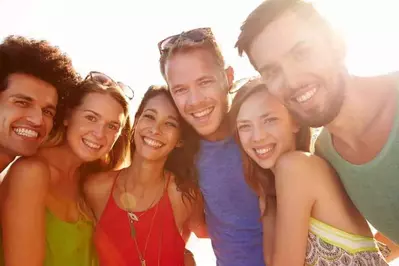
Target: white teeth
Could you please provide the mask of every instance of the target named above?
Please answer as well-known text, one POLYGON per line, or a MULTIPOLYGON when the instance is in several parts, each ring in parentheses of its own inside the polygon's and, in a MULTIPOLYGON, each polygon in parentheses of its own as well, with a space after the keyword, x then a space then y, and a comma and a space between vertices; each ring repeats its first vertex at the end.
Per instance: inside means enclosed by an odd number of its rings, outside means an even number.
POLYGON ((263 155, 273 150, 273 147, 268 147, 270 148, 255 149, 254 149, 257 154, 262 155, 263 155))
POLYGON ((159 148, 164 145, 162 142, 149 138, 145 137, 143 139, 146 145, 147 143, 147 145, 152 147, 155 148, 159 148))
POLYGON ((205 116, 209 114, 213 111, 213 107, 209 107, 211 108, 208 108, 200 112, 192 113, 192 115, 196 118, 200 118, 205 116))
POLYGON ((314 89, 308 91, 301 95, 297 97, 296 96, 296 101, 300 103, 304 102, 308 100, 313 97, 316 92, 316 88, 312 88, 314 89))
POLYGON ((83 139, 83 143, 90 148, 94 149, 98 149, 102 146, 101 145, 94 143, 86 139, 83 139))
POLYGON ((23 136, 31 138, 37 138, 39 134, 35 131, 30 129, 22 128, 15 128, 14 131, 17 135, 23 136))

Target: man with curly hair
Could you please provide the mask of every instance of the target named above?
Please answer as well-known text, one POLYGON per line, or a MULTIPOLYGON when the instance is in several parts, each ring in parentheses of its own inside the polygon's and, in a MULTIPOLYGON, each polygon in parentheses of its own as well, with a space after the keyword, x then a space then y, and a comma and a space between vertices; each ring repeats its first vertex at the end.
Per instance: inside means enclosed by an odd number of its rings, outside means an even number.
POLYGON ((56 130, 62 121, 62 103, 69 89, 77 85, 79 81, 79 76, 75 71, 69 58, 57 48, 42 40, 35 40, 17 36, 8 36, 0 46, 0 173, 18 156, 30 156, 34 154, 42 143, 56 130))

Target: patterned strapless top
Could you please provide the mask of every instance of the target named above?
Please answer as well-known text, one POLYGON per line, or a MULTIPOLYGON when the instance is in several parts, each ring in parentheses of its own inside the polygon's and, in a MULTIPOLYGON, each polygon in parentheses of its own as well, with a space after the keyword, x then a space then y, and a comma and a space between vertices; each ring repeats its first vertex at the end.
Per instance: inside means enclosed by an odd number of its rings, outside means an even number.
POLYGON ((353 266, 388 266, 388 264, 385 260, 376 242, 373 238, 355 235, 343 231, 326 224, 313 218, 311 218, 305 264, 305 266, 338 266, 342 265, 353 266))

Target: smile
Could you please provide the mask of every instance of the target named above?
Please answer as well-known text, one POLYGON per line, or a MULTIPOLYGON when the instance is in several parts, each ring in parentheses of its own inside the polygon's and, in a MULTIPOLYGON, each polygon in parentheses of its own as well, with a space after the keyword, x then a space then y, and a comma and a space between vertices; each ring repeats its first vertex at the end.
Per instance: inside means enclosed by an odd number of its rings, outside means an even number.
POLYGON ((17 135, 30 138, 37 138, 39 137, 39 133, 36 131, 31 129, 23 128, 14 128, 13 130, 17 135))
POLYGON ((145 144, 153 148, 158 149, 164 146, 165 144, 157 140, 147 137, 143 137, 143 140, 145 144))
POLYGON ((306 87, 300 91, 302 92, 299 95, 298 93, 293 97, 295 101, 299 103, 303 103, 309 101, 316 93, 318 89, 318 86, 313 84, 311 85, 304 86, 306 87))
POLYGON ((103 146, 101 145, 100 145, 89 140, 83 138, 82 141, 88 148, 98 150, 103 146))
POLYGON ((198 112, 194 112, 190 114, 195 118, 199 118, 200 119, 205 117, 211 114, 214 109, 214 107, 210 107, 208 108, 207 108, 198 112))
POLYGON ((266 158, 267 157, 273 152, 275 148, 275 144, 270 144, 265 146, 257 148, 253 148, 253 150, 258 157, 262 159, 266 158))

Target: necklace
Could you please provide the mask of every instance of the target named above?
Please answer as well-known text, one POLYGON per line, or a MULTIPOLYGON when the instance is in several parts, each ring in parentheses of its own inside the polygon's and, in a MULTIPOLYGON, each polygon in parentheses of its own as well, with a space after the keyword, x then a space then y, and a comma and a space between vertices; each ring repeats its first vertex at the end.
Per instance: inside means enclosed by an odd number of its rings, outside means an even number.
MULTIPOLYGON (((146 238, 144 250, 143 254, 140 250, 137 242, 136 231, 134 224, 134 222, 138 222, 140 217, 144 215, 151 208, 155 202, 157 197, 155 197, 153 201, 149 207, 139 216, 133 213, 132 209, 131 211, 131 206, 128 206, 126 211, 130 229, 130 234, 135 244, 136 250, 138 254, 140 261, 140 265, 142 266, 146 266, 145 254, 147 250, 148 243, 152 230, 155 218, 157 214, 159 208, 160 202, 156 205, 156 208, 153 216, 151 222, 149 232, 146 238)), ((159 248, 158 253, 158 266, 160 262, 160 248, 159 248)), ((126 185, 127 181, 125 181, 125 183, 124 187, 126 195, 127 195, 127 189, 126 185)), ((128 205, 130 205, 129 199, 127 196, 127 201, 128 205)), ((159 245, 159 246, 160 247, 162 239, 162 235, 161 237, 159 245)), ((165 181, 165 177, 164 175, 164 179, 165 181)))

